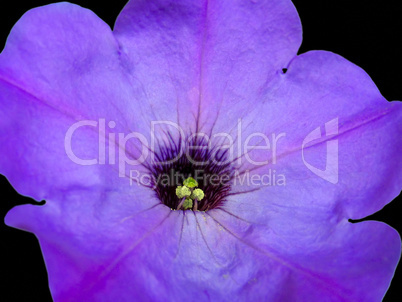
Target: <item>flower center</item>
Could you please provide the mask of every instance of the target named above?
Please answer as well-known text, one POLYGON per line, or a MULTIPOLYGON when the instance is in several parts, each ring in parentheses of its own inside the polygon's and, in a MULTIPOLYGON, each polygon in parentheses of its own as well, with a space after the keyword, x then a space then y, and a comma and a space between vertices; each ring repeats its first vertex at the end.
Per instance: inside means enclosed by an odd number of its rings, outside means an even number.
POLYGON ((231 188, 231 182, 234 174, 234 170, 231 163, 228 159, 228 153, 227 149, 222 149, 218 146, 212 147, 210 142, 205 138, 201 138, 192 136, 187 139, 181 139, 178 143, 168 134, 168 142, 161 144, 155 154, 155 160, 150 168, 153 178, 153 187, 158 197, 162 203, 174 210, 194 210, 205 211, 219 207, 223 204, 231 188))

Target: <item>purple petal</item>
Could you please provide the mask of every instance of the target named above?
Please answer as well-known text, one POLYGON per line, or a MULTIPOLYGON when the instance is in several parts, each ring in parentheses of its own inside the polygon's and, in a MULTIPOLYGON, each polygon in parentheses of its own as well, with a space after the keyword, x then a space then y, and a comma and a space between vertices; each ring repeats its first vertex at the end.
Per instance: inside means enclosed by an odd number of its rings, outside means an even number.
POLYGON ((118 294, 124 297, 120 286, 112 290, 103 288, 110 277, 110 270, 119 262, 127 250, 131 251, 131 246, 137 242, 141 242, 151 227, 158 225, 159 221, 171 213, 170 209, 162 205, 155 200, 153 192, 127 192, 123 194, 118 192, 98 192, 94 190, 88 192, 77 190, 69 190, 62 203, 58 200, 49 200, 46 205, 41 207, 29 205, 18 206, 12 209, 6 216, 6 224, 35 233, 39 240, 47 267, 49 278, 49 285, 54 301, 64 301, 81 300, 92 301, 93 295, 103 295, 106 301, 108 296, 118 294))
MULTIPOLYGON (((52 292, 55 301, 84 300, 91 301, 106 300, 128 301, 134 297, 143 300, 162 300, 168 297, 185 300, 196 296, 199 301, 208 301, 212 298, 222 300, 240 299, 248 301, 263 298, 275 301, 321 301, 327 297, 329 301, 359 300, 378 301, 383 296, 399 258, 400 239, 397 233, 385 224, 374 222, 351 224, 345 221, 326 229, 326 235, 321 237, 310 237, 300 243, 300 233, 291 232, 276 234, 268 229, 259 229, 238 221, 218 210, 211 210, 209 214, 172 212, 164 207, 156 211, 149 211, 147 217, 134 216, 144 222, 151 217, 152 224, 146 223, 150 229, 133 229, 132 237, 119 236, 119 229, 131 228, 134 224, 129 219, 113 225, 104 220, 97 225, 83 223, 82 218, 69 216, 62 224, 56 224, 57 228, 64 227, 49 239, 42 231, 38 233, 48 267, 52 292), (67 222, 74 218, 75 226, 67 222)), ((88 213, 79 205, 83 216, 88 213)))
MULTIPOLYGON (((196 118, 199 130, 208 131, 219 112, 223 115, 234 105, 244 113, 246 104, 255 100, 259 93, 288 63, 296 54, 301 42, 301 24, 292 2, 283 0, 265 1, 171 1, 159 0, 157 1, 130 1, 119 16, 114 31, 125 55, 123 62, 132 75, 143 83, 143 87, 149 96, 148 101, 159 103, 154 109, 157 119, 177 120, 184 129, 194 129, 196 118)), ((224 116, 231 121, 237 122, 240 110, 224 116)))
MULTIPOLYGON (((120 65, 117 44, 108 26, 90 11, 68 3, 60 3, 32 10, 25 14, 11 32, 5 49, 1 55, 0 68, 0 141, 3 153, 0 159, 0 172, 6 175, 19 192, 39 200, 46 199, 47 203, 43 208, 26 205, 14 208, 7 215, 6 220, 9 225, 33 232, 38 235, 47 264, 52 292, 57 300, 65 300, 66 291, 76 287, 85 275, 101 267, 118 252, 122 244, 140 232, 135 226, 122 228, 120 221, 156 204, 154 193, 139 186, 130 187, 127 179, 118 177, 116 166, 101 164, 86 166, 75 163, 67 156, 65 148, 65 137, 69 128, 77 121, 106 119, 106 123, 111 120, 117 123, 114 131, 125 133, 146 127, 141 120, 140 107, 135 104, 135 94, 120 65)), ((99 136, 96 128, 88 126, 81 128, 74 133, 72 144, 73 153, 81 159, 99 159, 99 143, 105 139, 99 136)), ((142 225, 140 219, 136 227, 142 225)))
MULTIPOLYGON (((382 223, 371 221, 353 224, 343 220, 335 224, 329 221, 325 224, 312 220, 302 228, 298 229, 293 227, 294 221, 282 217, 282 230, 276 230, 256 225, 249 228, 239 228, 238 220, 229 215, 218 217, 212 212, 215 221, 221 222, 221 227, 233 237, 237 239, 242 252, 242 259, 247 259, 250 254, 254 265, 250 265, 245 271, 250 272, 250 267, 255 268, 255 276, 250 278, 248 290, 242 292, 246 300, 255 299, 252 295, 256 292, 272 301, 343 301, 347 300, 378 301, 382 298, 388 286, 400 256, 401 244, 399 235, 395 230, 382 223)), ((307 221, 310 217, 307 213, 299 218, 307 221)))
POLYGON ((243 125, 249 125, 243 132, 243 142, 249 134, 257 131, 264 133, 271 139, 271 134, 279 135, 285 134, 277 143, 275 155, 272 149, 264 152, 253 150, 248 153, 250 158, 260 161, 268 160, 268 165, 251 166, 255 173, 262 175, 281 174, 286 178, 286 186, 275 186, 275 181, 253 193, 235 196, 229 206, 233 213, 249 212, 250 217, 256 218, 256 213, 260 213, 261 219, 265 220, 268 210, 290 207, 299 207, 315 209, 323 207, 332 210, 335 216, 356 219, 363 218, 379 210, 399 194, 402 177, 402 164, 398 157, 398 150, 402 147, 401 132, 401 121, 402 107, 400 102, 387 102, 381 95, 367 74, 358 67, 339 56, 328 52, 314 51, 296 57, 289 66, 288 72, 275 81, 275 89, 266 93, 263 103, 256 105, 256 113, 243 119, 243 125), (319 137, 304 145, 309 134, 318 128, 319 137), (316 169, 327 170, 326 178, 315 173, 316 169), (325 125, 334 126, 333 133, 326 134, 325 125), (336 142, 337 148, 331 147, 329 142, 336 142), (259 201, 268 199, 264 204, 259 201))
MULTIPOLYGON (((0 142, 5 153, 0 160, 0 172, 6 175, 19 192, 38 199, 61 198, 65 194, 59 190, 67 190, 76 187, 102 187, 110 182, 112 167, 101 165, 84 166, 76 164, 67 156, 65 149, 65 138, 68 130, 76 121, 91 120, 96 122, 100 119, 106 119, 106 123, 111 120, 116 122, 115 131, 129 132, 144 128, 136 101, 135 94, 120 65, 117 44, 108 26, 90 11, 68 3, 60 3, 31 10, 25 14, 13 29, 8 39, 7 45, 1 56, 0 69, 1 101, 0 105, 1 127, 0 142)), ((94 126, 84 126, 74 133, 72 150, 81 159, 98 159, 98 132, 94 126)))

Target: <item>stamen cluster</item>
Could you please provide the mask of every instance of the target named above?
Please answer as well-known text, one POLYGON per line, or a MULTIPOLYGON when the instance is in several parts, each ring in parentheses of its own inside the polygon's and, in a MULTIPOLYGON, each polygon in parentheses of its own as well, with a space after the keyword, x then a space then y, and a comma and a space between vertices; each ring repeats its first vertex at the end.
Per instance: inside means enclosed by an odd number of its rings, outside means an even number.
POLYGON ((201 189, 197 188, 198 184, 196 180, 194 178, 190 177, 184 181, 183 186, 178 186, 176 190, 176 194, 181 200, 178 206, 177 210, 180 210, 182 206, 184 210, 191 209, 195 210, 194 211, 198 210, 198 201, 200 201, 204 198, 205 194, 204 193, 201 189))

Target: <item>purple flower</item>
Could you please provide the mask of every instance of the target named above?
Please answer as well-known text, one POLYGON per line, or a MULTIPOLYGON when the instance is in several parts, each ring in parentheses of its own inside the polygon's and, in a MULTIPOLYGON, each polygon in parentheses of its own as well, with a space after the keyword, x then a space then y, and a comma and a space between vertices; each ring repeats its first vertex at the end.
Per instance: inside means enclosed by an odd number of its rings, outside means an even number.
POLYGON ((0 59, 0 134, 1 145, 0 170, 20 193, 48 203, 42 207, 27 205, 14 208, 6 217, 9 225, 33 232, 38 236, 47 265, 53 298, 58 301, 204 300, 333 301, 379 301, 385 293, 400 255, 400 236, 387 225, 372 220, 352 225, 347 219, 359 219, 376 212, 400 193, 401 163, 398 157, 401 141, 401 104, 386 102, 365 72, 343 58, 329 52, 315 51, 295 56, 302 39, 300 21, 290 1, 272 0, 268 1, 131 1, 118 18, 114 32, 91 12, 72 4, 62 3, 31 10, 15 25, 0 59), (206 195, 198 201, 193 197, 187 210, 171 211, 182 207, 176 191, 188 176, 196 177, 196 171, 200 177, 197 185, 206 195), (165 175, 174 183, 161 183, 165 175))

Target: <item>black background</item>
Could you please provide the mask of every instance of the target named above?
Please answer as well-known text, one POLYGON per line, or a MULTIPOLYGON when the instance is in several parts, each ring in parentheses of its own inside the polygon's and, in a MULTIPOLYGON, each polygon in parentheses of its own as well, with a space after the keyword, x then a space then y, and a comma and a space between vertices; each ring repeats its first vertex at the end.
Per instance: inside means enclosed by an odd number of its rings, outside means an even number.
MULTIPOLYGON (((300 53, 315 49, 322 49, 331 51, 339 54, 363 68, 372 78, 384 96, 389 100, 402 100, 402 8, 399 0, 389 1, 332 1, 318 0, 314 1, 299 0, 293 1, 300 15, 303 24, 304 38, 300 53)), ((29 233, 7 227, 3 222, 0 226, 1 243, 0 272, 0 301, 51 301, 49 290, 47 284, 47 275, 38 243, 34 235, 29 233)), ((10 29, 27 9, 50 3, 52 1, 34 1, 2 1, 0 5, 0 49, 2 49, 10 29)), ((118 14, 127 1, 110 1, 106 3, 80 0, 72 2, 91 9, 112 27, 118 14)), ((2 219, 9 209, 17 204, 30 202, 30 200, 20 196, 14 191, 5 178, 0 176, 0 212, 2 219)), ((381 211, 368 218, 384 221, 402 233, 401 212, 401 200, 395 200, 381 211)), ((399 301, 402 296, 402 268, 399 267, 384 301, 399 301)))

